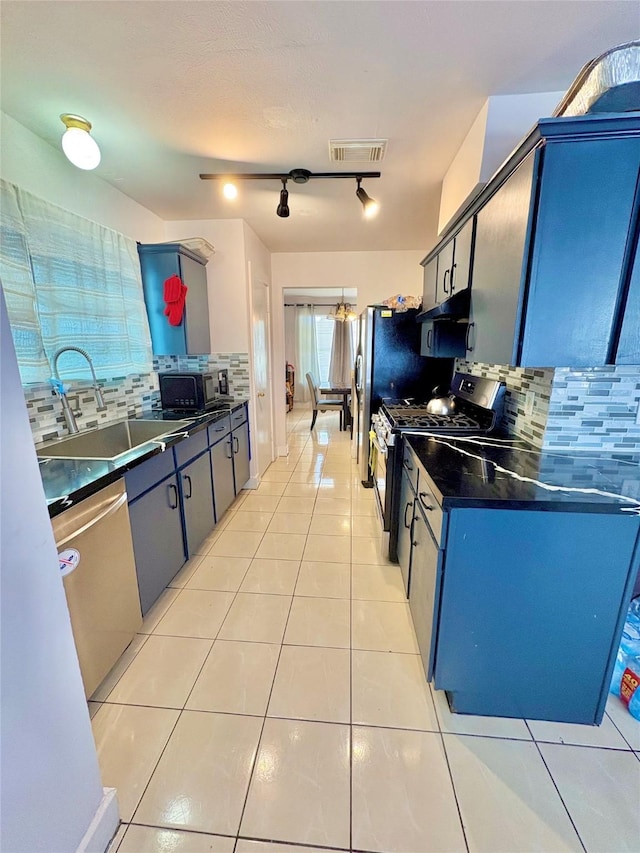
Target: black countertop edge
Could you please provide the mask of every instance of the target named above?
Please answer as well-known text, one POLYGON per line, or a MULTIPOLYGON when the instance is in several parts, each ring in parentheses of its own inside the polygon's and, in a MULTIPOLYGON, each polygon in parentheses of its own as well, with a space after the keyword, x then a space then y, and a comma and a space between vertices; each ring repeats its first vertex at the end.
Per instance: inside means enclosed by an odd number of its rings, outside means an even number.
MULTIPOLYGON (((169 423, 173 420, 190 420, 189 426, 179 428, 181 432, 161 438, 159 442, 133 458, 111 462, 107 460, 69 458, 65 459, 39 459, 40 469, 46 496, 48 475, 54 468, 71 470, 75 467, 84 466, 89 469, 85 475, 87 482, 77 488, 72 488, 72 474, 68 474, 69 486, 68 493, 55 498, 47 499, 50 519, 54 517, 123 477, 125 473, 153 457, 162 453, 246 405, 249 401, 245 399, 236 399, 229 402, 229 408, 195 414, 166 412, 160 409, 143 411, 136 419, 148 420, 152 419, 165 420, 169 423)), ((64 480, 64 471, 60 476, 64 480)))
POLYGON ((474 437, 478 441, 508 438, 509 444, 504 446, 478 445, 448 436, 429 437, 412 434, 403 436, 416 455, 422 475, 443 509, 463 508, 520 509, 535 511, 602 513, 620 514, 640 521, 640 455, 585 451, 540 450, 524 441, 502 434, 474 437), (596 489, 609 494, 590 494, 570 489, 596 489), (529 480, 556 487, 559 491, 551 491, 529 480), (613 495, 623 495, 631 499, 626 501, 613 495))

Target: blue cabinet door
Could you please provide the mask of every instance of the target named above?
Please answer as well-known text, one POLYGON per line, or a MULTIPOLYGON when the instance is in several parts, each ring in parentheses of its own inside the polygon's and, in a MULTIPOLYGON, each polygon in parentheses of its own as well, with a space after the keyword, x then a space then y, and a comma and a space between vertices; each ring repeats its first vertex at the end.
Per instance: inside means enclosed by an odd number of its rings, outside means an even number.
POLYGON ((530 215, 535 161, 535 152, 531 152, 478 213, 477 218, 471 293, 471 310, 466 344, 467 358, 476 362, 500 364, 517 364, 516 357, 519 322, 522 303, 522 290, 530 215))
POLYGON ((612 336, 614 332, 626 249, 640 165, 640 138, 596 138, 547 143, 543 155, 537 217, 535 222, 522 349, 517 363, 530 366, 599 366, 607 363, 612 336))
POLYGON ((451 294, 470 287, 471 281, 472 257, 475 222, 475 218, 473 216, 456 235, 454 242, 454 256, 450 279, 450 290, 451 294))
POLYGON ((409 595, 409 603, 418 644, 425 674, 428 680, 432 679, 438 616, 441 566, 440 552, 418 503, 414 516, 412 539, 411 568, 409 595))
POLYGON ((211 453, 215 510, 215 518, 218 523, 235 498, 235 491, 233 465, 232 436, 229 435, 211 448, 211 453))
POLYGON ((451 280, 453 264, 454 248, 454 240, 452 239, 443 248, 438 257, 436 288, 436 304, 439 304, 449 298, 452 294, 451 285, 451 280))
POLYGON ((173 475, 130 504, 129 509, 142 614, 146 614, 185 561, 179 496, 177 478, 173 475))
POLYGON ((242 425, 233 430, 232 437, 235 495, 239 493, 250 478, 250 459, 249 436, 249 426, 246 420, 242 425))
POLYGON ((423 299, 422 310, 424 311, 436 305, 436 295, 438 271, 438 258, 437 256, 424 266, 423 277, 423 299))
POLYGON ((186 539, 187 557, 191 557, 195 554, 198 547, 211 532, 215 524, 210 454, 209 450, 179 471, 182 504, 186 539))
POLYGON ((399 513, 400 511, 398 530, 397 555, 400 566, 404 584, 405 594, 409 596, 410 583, 411 544, 412 538, 412 525, 414 510, 415 495, 410 484, 409 476, 403 467, 402 473, 400 494, 399 513))

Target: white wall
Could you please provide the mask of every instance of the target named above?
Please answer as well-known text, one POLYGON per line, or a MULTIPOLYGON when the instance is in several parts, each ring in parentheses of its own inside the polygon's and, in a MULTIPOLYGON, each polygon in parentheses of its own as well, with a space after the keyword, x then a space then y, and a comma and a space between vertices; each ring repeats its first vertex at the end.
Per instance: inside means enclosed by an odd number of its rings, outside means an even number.
POLYGON ((8 115, 0 112, 0 175, 6 180, 50 202, 141 242, 157 242, 164 239, 164 223, 160 218, 107 183, 99 177, 100 166, 96 172, 87 172, 74 167, 66 158, 60 149, 46 143, 8 115))
POLYGON ((276 452, 280 455, 286 454, 286 414, 283 393, 278 397, 278 378, 281 365, 283 375, 285 361, 284 334, 283 289, 296 287, 313 288, 357 288, 357 303, 360 309, 369 304, 375 304, 395 294, 422 296, 422 269, 420 261, 426 253, 421 251, 391 251, 386 252, 283 253, 274 253, 271 257, 272 291, 272 328, 275 384, 275 434, 276 452), (277 402, 282 397, 282 406, 277 402))
POLYGON ((564 92, 547 92, 516 95, 502 95, 489 97, 478 114, 443 179, 438 227, 438 233, 442 234, 464 205, 478 193, 540 118, 550 116, 563 96, 564 92))
POLYGON ((28 853, 77 850, 101 803, 103 793, 87 707, 54 542, 2 294, 0 290, 0 316, 2 417, 0 422, 1 536, 1 676, 2 710, 1 756, 2 822, 0 826, 0 848, 11 853, 28 853))

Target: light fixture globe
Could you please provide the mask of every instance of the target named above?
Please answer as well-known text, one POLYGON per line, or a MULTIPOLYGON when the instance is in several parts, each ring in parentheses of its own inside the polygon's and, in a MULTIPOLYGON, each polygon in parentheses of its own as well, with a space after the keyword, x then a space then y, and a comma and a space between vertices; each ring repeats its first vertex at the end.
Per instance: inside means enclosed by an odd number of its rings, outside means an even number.
POLYGON ((84 170, 93 170, 100 164, 101 156, 99 147, 95 141, 90 135, 91 123, 82 117, 70 114, 62 114, 60 118, 67 128, 62 137, 62 148, 65 155, 70 162, 77 167, 84 170))

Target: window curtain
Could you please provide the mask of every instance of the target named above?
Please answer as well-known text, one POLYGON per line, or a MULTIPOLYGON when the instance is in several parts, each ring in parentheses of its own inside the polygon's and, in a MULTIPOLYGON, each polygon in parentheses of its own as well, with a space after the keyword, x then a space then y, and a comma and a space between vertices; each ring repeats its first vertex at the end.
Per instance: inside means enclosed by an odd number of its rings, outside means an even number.
POLYGON ((296 402, 310 402, 311 398, 306 378, 306 372, 311 373, 317 383, 319 372, 315 315, 313 306, 296 306, 291 309, 295 312, 296 352, 296 358, 293 363, 296 371, 295 398, 296 402))
POLYGON ((336 321, 335 320, 329 369, 329 382, 331 386, 351 388, 351 374, 353 366, 353 355, 351 323, 336 321))
MULTIPOLYGON (((60 208, 3 181, 0 185, 0 269, 23 382, 43 382, 51 376, 53 355, 61 346, 72 345, 88 350, 99 378, 118 378, 134 373, 146 373, 152 370, 151 342, 143 295, 139 261, 135 242, 119 233, 60 208)), ((83 359, 72 352, 60 359, 59 368, 62 378, 90 379, 90 370, 83 359)))

